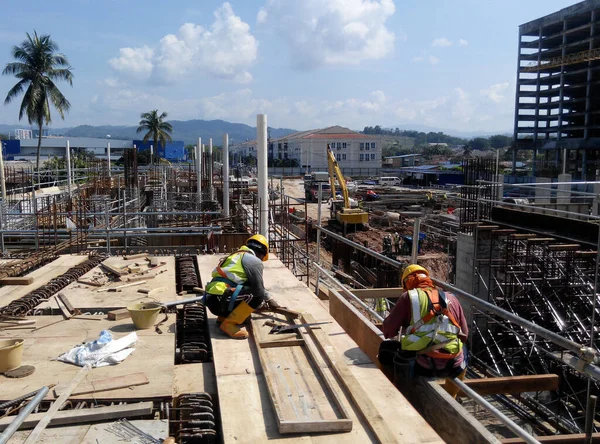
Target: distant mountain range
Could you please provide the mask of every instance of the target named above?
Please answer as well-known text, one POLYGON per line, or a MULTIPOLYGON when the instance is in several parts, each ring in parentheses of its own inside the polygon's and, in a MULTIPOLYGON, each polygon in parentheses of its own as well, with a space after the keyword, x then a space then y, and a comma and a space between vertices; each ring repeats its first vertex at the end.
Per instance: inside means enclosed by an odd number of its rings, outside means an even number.
MULTIPOLYGON (((170 120, 173 129, 172 140, 183 140, 185 144, 195 144, 200 136, 204 143, 208 144, 208 139, 212 137, 214 145, 218 146, 222 145, 222 138, 225 133, 229 134, 229 140, 232 145, 248 140, 256 139, 256 128, 244 124, 227 122, 222 120, 190 120, 186 121, 170 120)), ((108 134, 113 139, 131 140, 140 138, 144 134, 136 133, 137 126, 117 126, 109 125, 101 126, 81 125, 70 128, 50 128, 50 134, 59 136, 74 137, 83 137, 106 138, 108 134)), ((274 138, 282 137, 297 130, 282 128, 269 128, 270 136, 274 138)), ((13 135, 16 128, 27 128, 27 125, 8 125, 0 124, 0 133, 13 135)))
MULTIPOLYGON (((256 128, 240 123, 233 123, 221 120, 192 120, 184 121, 172 120, 173 132, 173 140, 183 140, 185 144, 195 144, 200 136, 206 144, 209 138, 213 138, 213 144, 218 146, 222 145, 222 137, 225 133, 229 134, 230 143, 235 144, 248 140, 254 140, 256 136, 256 128)), ((132 140, 140 138, 141 134, 136 133, 137 126, 119 126, 107 125, 101 126, 81 125, 76 127, 60 128, 50 128, 50 134, 59 136, 104 138, 108 135, 114 139, 132 140)), ((448 135, 465 138, 484 137, 497 134, 512 135, 511 131, 497 132, 491 132, 479 131, 469 132, 431 127, 424 125, 410 123, 396 125, 400 130, 413 130, 423 132, 442 132, 448 135)), ((270 137, 276 138, 285 136, 298 130, 286 128, 270 128, 270 137)), ((16 128, 28 128, 28 125, 19 124, 13 125, 0 124, 0 133, 13 135, 16 128)))

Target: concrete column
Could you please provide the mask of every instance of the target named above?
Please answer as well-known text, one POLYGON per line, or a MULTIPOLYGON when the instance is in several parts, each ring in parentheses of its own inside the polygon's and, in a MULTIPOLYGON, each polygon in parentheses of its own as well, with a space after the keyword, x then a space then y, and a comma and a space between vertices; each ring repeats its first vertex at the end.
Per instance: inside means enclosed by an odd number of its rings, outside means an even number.
POLYGON ((504 181, 504 175, 502 174, 497 174, 495 177, 495 181, 497 184, 496 193, 497 191, 496 198, 500 202, 503 198, 503 191, 504 185, 503 187, 504 181))
POLYGON ((67 179, 67 188, 69 197, 71 197, 71 190, 72 178, 71 165, 70 146, 70 142, 68 139, 66 142, 66 156, 65 161, 66 159, 67 179))
POLYGON ((197 198, 199 205, 202 199, 201 192, 201 186, 202 164, 202 147, 201 138, 198 138, 198 143, 195 150, 196 163, 197 187, 197 198))
POLYGON ((222 171, 222 179, 223 187, 222 185, 223 199, 223 213, 224 217, 229 217, 229 141, 228 134, 224 134, 223 138, 222 155, 223 168, 222 171))
POLYGON ((214 201, 213 175, 213 153, 212 138, 209 138, 207 169, 208 177, 209 196, 209 200, 214 201))
MULTIPOLYGON (((543 185, 535 188, 535 204, 538 205, 551 204, 551 192, 550 190, 551 186, 547 185, 543 185), (543 187, 545 189, 539 189, 543 187)), ((536 177, 536 183, 547 183, 551 182, 551 179, 546 177, 536 177)))
MULTIPOLYGON (((558 176, 558 182, 567 182, 569 183, 561 184, 557 185, 557 204, 562 205, 567 205, 571 203, 571 186, 570 182, 572 181, 572 174, 562 174, 558 176)), ((566 207, 565 210, 569 210, 566 207)))
POLYGON ((111 178, 111 163, 110 152, 111 148, 110 146, 110 142, 108 142, 107 145, 107 161, 108 177, 111 178))
POLYGON ((269 227, 268 210, 268 184, 267 141, 267 114, 257 114, 257 162, 258 184, 259 208, 259 233, 268 238, 269 227))

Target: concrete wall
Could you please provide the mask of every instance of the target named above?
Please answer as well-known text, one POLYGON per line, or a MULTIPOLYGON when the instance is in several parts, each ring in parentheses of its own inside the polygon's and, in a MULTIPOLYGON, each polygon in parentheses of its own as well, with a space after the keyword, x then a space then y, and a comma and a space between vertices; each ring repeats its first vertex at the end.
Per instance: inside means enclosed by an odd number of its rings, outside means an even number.
MULTIPOLYGON (((475 247, 474 236, 469 234, 458 233, 457 238, 456 267, 455 286, 462 290, 471 293, 473 292, 475 276, 473 272, 474 249, 475 247)), ((469 304, 461 303, 462 307, 468 322, 470 326, 472 318, 471 311, 469 304)))

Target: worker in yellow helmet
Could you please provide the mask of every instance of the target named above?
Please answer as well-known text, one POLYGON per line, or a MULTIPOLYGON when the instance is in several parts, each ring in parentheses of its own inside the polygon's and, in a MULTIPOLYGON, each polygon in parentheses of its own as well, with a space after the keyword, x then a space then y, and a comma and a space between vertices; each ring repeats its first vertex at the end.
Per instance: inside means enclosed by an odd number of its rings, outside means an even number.
POLYGON ((248 239, 245 246, 241 247, 238 251, 222 259, 212 273, 212 280, 205 286, 206 296, 206 305, 211 312, 218 316, 217 321, 222 332, 235 339, 245 339, 249 336, 246 331, 239 328, 240 324, 244 323, 251 313, 263 304, 272 309, 280 306, 276 301, 270 297, 264 287, 263 276, 263 262, 267 261, 269 248, 267 239, 259 233, 248 239))
POLYGON ((400 349, 404 356, 414 356, 414 375, 431 376, 465 377, 466 363, 463 346, 468 334, 468 326, 461 306, 455 295, 436 289, 430 277, 428 269, 416 264, 411 264, 406 267, 402 275, 403 293, 390 313, 383 323, 383 331, 385 338, 395 338, 401 330, 400 349))

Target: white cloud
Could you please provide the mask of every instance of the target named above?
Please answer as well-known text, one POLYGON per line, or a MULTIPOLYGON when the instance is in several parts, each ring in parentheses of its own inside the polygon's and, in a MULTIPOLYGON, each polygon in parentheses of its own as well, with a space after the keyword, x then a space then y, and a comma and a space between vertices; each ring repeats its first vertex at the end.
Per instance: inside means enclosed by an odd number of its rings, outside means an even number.
POLYGON ((304 0, 291 2, 284 0, 268 0, 257 16, 257 22, 272 29, 280 39, 282 36, 290 47, 292 64, 303 69, 312 69, 322 65, 350 65, 373 59, 381 59, 393 51, 395 38, 395 34, 386 27, 386 20, 396 12, 393 0, 304 0))
POLYGON ((431 45, 433 47, 448 47, 453 45, 453 42, 445 37, 440 37, 442 38, 438 38, 434 39, 431 45))
POLYGON ((413 57, 412 61, 416 63, 419 63, 427 61, 429 64, 434 65, 438 64, 440 61, 440 59, 432 55, 427 55, 427 52, 422 55, 413 57))
POLYGON ((458 40, 460 41, 458 42, 459 46, 468 46, 469 42, 465 39, 462 38, 458 40))
POLYGON ((230 4, 225 3, 214 12, 215 19, 209 29, 192 23, 186 23, 179 28, 177 34, 169 34, 163 37, 154 49, 147 46, 140 48, 120 48, 120 57, 109 60, 110 66, 124 76, 140 81, 150 80, 156 83, 171 83, 206 72, 216 77, 247 84, 253 77, 247 70, 256 60, 258 43, 250 31, 249 25, 236 16, 230 4))
POLYGON ((497 103, 503 102, 505 98, 505 93, 509 86, 509 82, 504 82, 502 83, 494 84, 485 89, 483 89, 479 92, 490 100, 497 103))
POLYGON ((437 57, 430 55, 428 58, 429 63, 433 65, 438 64, 440 60, 437 57))

